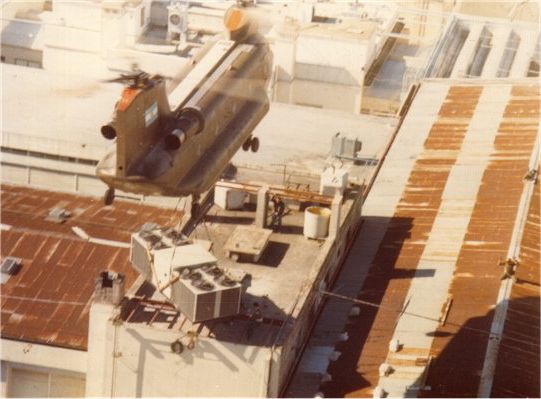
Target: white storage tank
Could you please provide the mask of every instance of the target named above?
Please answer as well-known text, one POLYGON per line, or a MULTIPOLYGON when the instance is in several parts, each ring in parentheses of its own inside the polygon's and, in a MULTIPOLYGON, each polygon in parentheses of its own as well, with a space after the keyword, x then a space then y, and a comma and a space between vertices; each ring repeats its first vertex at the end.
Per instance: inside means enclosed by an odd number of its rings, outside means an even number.
POLYGON ((330 215, 331 215, 331 210, 327 208, 315 206, 306 208, 304 215, 304 227, 303 232, 304 236, 308 238, 319 239, 324 238, 328 235, 330 215))

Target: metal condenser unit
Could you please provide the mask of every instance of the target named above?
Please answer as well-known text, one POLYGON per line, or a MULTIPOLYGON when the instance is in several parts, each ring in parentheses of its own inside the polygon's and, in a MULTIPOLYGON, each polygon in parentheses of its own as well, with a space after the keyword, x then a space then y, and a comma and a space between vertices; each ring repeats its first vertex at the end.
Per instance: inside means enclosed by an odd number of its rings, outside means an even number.
POLYGON ((207 265, 197 268, 186 268, 180 271, 180 278, 172 287, 171 298, 172 302, 193 322, 197 322, 234 315, 239 313, 241 296, 241 284, 227 277, 221 269, 215 265, 207 265))

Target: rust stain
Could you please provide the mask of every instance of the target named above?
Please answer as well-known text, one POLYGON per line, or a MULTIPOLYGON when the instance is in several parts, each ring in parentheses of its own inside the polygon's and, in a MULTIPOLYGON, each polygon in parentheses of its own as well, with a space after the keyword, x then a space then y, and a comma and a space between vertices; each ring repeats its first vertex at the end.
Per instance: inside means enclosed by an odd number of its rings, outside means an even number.
POLYGON ((499 351, 491 397, 540 397, 540 296, 540 255, 540 197, 541 186, 537 182, 531 201, 520 250, 520 262, 516 273, 517 281, 512 290, 504 329, 499 351))
POLYGON ((135 281, 137 274, 130 265, 128 249, 93 244, 79 239, 71 230, 71 226, 79 226, 93 237, 128 242, 131 233, 139 229, 142 224, 151 221, 164 226, 173 225, 181 215, 170 210, 118 201, 113 207, 104 207, 98 199, 15 186, 1 185, 2 199, 1 216, 3 224, 11 225, 13 229, 0 231, 2 258, 13 256, 22 258, 22 267, 19 273, 11 278, 2 286, 1 305, 1 333, 2 337, 85 350, 87 346, 88 314, 95 279, 102 270, 110 270, 126 274, 127 288, 135 281), (61 207, 71 212, 73 216, 62 225, 44 220, 52 207, 61 207))
MULTIPOLYGON (((530 86, 521 86, 512 88, 511 98, 504 112, 503 119, 496 136, 492 158, 484 173, 471 218, 456 266, 453 280, 449 292, 454 298, 445 326, 439 328, 431 349, 431 354, 434 359, 428 373, 426 384, 431 387, 430 391, 421 392, 421 396, 432 397, 476 397, 489 334, 462 328, 457 330, 454 324, 489 332, 493 317, 493 311, 501 281, 503 270, 498 264, 500 260, 505 259, 510 242, 524 183, 523 176, 527 172, 529 159, 537 134, 537 128, 532 127, 531 118, 539 119, 539 90, 530 86), (532 99, 525 96, 538 96, 532 99)), ((517 384, 513 392, 498 388, 500 392, 509 392, 503 396, 515 396, 517 384)), ((537 366, 537 396, 539 392, 539 366, 537 366)), ((537 312, 539 316, 539 291, 537 291, 537 312)), ((513 330, 513 315, 508 330, 513 330)), ((539 345, 535 350, 539 361, 539 345)), ((510 303, 511 315, 515 306, 510 303)), ((520 301, 515 301, 520 309, 520 301)), ((537 327, 537 345, 539 336, 537 327)), ((528 396, 524 393, 518 396, 528 396)))
POLYGON ((431 153, 430 158, 421 158, 417 159, 401 198, 373 261, 363 286, 359 299, 383 305, 380 309, 363 308, 358 321, 348 329, 351 339, 337 348, 344 354, 329 367, 334 379, 324 387, 327 396, 372 397, 372 392, 379 379, 379 365, 385 361, 397 318, 395 311, 388 309, 400 309, 403 305, 414 274, 441 203, 441 199, 450 170, 454 164, 466 132, 469 120, 473 114, 482 90, 482 87, 451 87, 439 113, 440 120, 435 122, 424 144, 424 150, 431 153))

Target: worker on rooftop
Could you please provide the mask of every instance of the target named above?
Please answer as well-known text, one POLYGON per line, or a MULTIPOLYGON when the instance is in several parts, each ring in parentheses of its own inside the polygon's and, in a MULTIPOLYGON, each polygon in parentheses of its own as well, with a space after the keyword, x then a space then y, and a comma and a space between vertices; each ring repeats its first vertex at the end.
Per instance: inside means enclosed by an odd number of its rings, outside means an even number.
POLYGON ((271 201, 273 205, 273 212, 271 216, 272 217, 271 222, 271 227, 280 227, 282 224, 282 218, 285 212, 285 204, 281 198, 281 197, 276 194, 272 196, 271 201))

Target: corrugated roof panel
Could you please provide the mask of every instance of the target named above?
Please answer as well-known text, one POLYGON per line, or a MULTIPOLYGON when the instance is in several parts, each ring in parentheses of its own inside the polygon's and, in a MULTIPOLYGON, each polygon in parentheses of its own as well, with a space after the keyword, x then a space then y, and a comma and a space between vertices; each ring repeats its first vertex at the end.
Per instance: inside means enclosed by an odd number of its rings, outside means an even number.
POLYGON ((125 274, 127 288, 135 281, 137 274, 130 265, 128 258, 129 249, 95 244, 81 240, 71 230, 71 226, 80 226, 89 234, 99 238, 128 242, 130 233, 149 220, 166 226, 176 223, 180 214, 171 210, 120 202, 111 207, 105 207, 96 199, 13 186, 2 185, 2 222, 13 227, 1 231, 2 257, 15 256, 22 258, 22 266, 20 272, 3 285, 1 300, 2 317, 1 330, 2 337, 86 350, 88 327, 88 313, 96 276, 103 270, 112 270, 125 274), (56 205, 72 212, 72 216, 63 224, 44 221, 50 209, 56 205))
POLYGON ((358 299, 377 303, 381 306, 376 312, 373 308, 363 307, 358 321, 348 330, 351 337, 360 336, 360 341, 356 338, 347 342, 356 346, 345 352, 332 366, 334 380, 326 386, 326 393, 335 396, 344 395, 358 397, 370 397, 379 380, 379 367, 386 359, 389 345, 398 319, 396 311, 404 306, 408 290, 440 206, 441 198, 450 170, 456 159, 460 145, 466 132, 464 119, 472 116, 482 89, 478 87, 457 88, 451 87, 439 111, 439 118, 460 118, 456 126, 448 120, 443 123, 436 121, 430 131, 422 152, 418 156, 401 198, 373 261, 358 299), (444 123, 446 133, 452 132, 453 140, 444 140, 441 127, 444 123), (343 369, 357 370, 357 373, 341 373, 343 369), (357 348, 362 348, 360 355, 357 348))
POLYGON ((488 336, 493 317, 493 309, 499 291, 503 269, 498 263, 506 258, 524 185, 523 177, 528 170, 528 164, 538 132, 532 123, 539 118, 539 97, 524 101, 521 96, 525 93, 532 95, 539 92, 529 87, 512 87, 511 97, 506 108, 495 141, 491 159, 484 173, 466 235, 455 269, 453 282, 449 291, 454 300, 447 317, 448 325, 438 329, 431 352, 435 359, 430 366, 426 383, 432 389, 423 393, 429 397, 454 396, 476 396, 479 387, 480 373, 484 362, 488 336), (475 327, 486 333, 472 331, 475 327), (517 128, 509 129, 510 122, 517 128), (458 332, 455 325, 463 326, 458 332))
POLYGON ((540 397, 540 282, 540 216, 541 186, 537 182, 531 201, 520 250, 520 263, 516 273, 517 282, 512 289, 503 335, 500 346, 491 397, 540 397))
MULTIPOLYGON (((379 304, 380 308, 361 307, 361 317, 348 329, 350 340, 339 348, 343 354, 330 368, 334 380, 324 386, 326 395, 370 397, 378 384, 388 391, 431 397, 452 396, 476 396, 492 321, 492 311, 499 291, 503 269, 497 262, 505 258, 510 242, 524 185, 523 181, 539 127, 539 88, 535 85, 511 86, 507 84, 488 84, 484 87, 467 85, 451 87, 430 130, 422 152, 418 153, 402 196, 370 267, 359 298, 379 304), (438 328, 437 315, 429 323, 411 316, 400 316, 397 312, 402 308, 422 316, 434 310, 434 304, 423 303, 422 298, 430 302, 430 281, 437 284, 445 283, 446 272, 452 273, 449 286, 433 286, 435 290, 445 290, 452 299, 444 326, 438 328), (395 354, 389 352, 389 341, 395 336, 405 339, 407 345, 395 354), (394 365, 395 371, 388 377, 379 377, 379 366, 385 361, 394 365), (427 292, 413 292, 413 298, 405 298, 412 285, 426 287, 427 292), (459 241, 449 238, 446 234, 457 234, 464 230, 459 241), (426 274, 433 265, 437 279, 426 274), (428 375, 423 373, 428 364, 428 375)), ((515 309, 510 305, 508 334, 522 334, 520 316, 527 308, 522 305, 515 309)), ((530 324, 538 326, 539 284, 535 306, 528 308, 534 315, 530 324)), ((535 363, 536 358, 524 359, 523 367, 535 363)), ((537 369, 525 374, 524 382, 533 376, 537 369)), ((528 271, 527 276, 536 276, 540 273, 528 271)))

